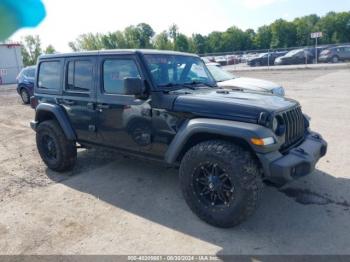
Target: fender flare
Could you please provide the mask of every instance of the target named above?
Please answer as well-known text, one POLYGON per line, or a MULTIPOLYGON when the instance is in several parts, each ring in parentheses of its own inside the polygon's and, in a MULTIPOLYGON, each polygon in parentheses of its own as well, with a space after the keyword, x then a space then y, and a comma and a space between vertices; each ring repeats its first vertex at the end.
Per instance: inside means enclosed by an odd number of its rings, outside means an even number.
POLYGON ((165 155, 165 161, 170 164, 175 163, 182 150, 186 144, 191 138, 192 136, 200 133, 204 133, 234 138, 243 140, 249 144, 254 152, 259 153, 265 153, 277 150, 280 146, 279 140, 277 139, 275 134, 269 129, 260 125, 248 123, 227 120, 200 118, 195 118, 197 119, 188 120, 183 124, 175 136, 168 148, 165 155), (266 138, 269 137, 273 137, 277 143, 269 146, 256 146, 251 143, 251 138, 266 138))
POLYGON ((66 113, 62 107, 58 105, 46 103, 41 103, 37 106, 36 111, 35 120, 39 125, 40 121, 40 115, 44 112, 48 112, 54 115, 59 124, 66 136, 68 140, 76 140, 77 138, 76 134, 72 126, 66 113))

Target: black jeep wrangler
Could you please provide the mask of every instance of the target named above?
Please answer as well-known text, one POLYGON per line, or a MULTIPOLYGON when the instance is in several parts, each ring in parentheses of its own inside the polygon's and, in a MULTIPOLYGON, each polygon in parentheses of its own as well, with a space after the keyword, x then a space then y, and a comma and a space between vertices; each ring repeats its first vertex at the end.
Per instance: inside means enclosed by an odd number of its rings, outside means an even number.
POLYGON ((36 139, 38 150, 43 160, 50 169, 60 172, 71 169, 76 162, 78 145, 86 148, 101 146, 115 149, 122 154, 131 154, 165 161, 166 163, 179 166, 181 188, 189 207, 202 219, 210 224, 220 227, 231 227, 240 223, 250 216, 256 208, 261 193, 263 181, 267 180, 280 186, 291 180, 307 175, 313 171, 316 163, 327 152, 327 144, 319 134, 310 131, 308 118, 302 113, 299 103, 293 100, 267 94, 249 92, 236 89, 219 89, 202 60, 197 55, 149 50, 114 50, 109 51, 48 55, 39 57, 35 86, 35 97, 38 101, 35 119, 30 125, 36 132, 36 139))

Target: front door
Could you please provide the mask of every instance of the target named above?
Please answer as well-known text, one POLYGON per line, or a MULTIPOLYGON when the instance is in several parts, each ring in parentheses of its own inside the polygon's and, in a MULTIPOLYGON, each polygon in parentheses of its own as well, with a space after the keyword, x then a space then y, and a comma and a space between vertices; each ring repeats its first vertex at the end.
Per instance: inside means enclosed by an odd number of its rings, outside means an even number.
POLYGON ((152 148, 152 134, 153 130, 152 121, 152 116, 150 100, 145 100, 137 99, 132 95, 124 95, 124 79, 128 77, 144 79, 139 66, 136 56, 128 55, 121 55, 119 56, 105 56, 100 58, 100 85, 97 92, 97 103, 96 107, 98 114, 98 124, 97 128, 98 138, 98 142, 106 146, 137 152, 149 152, 152 148))
POLYGON ((79 142, 83 141, 90 142, 94 142, 96 138, 96 112, 94 109, 94 104, 96 101, 96 75, 97 69, 94 57, 80 57, 82 58, 67 59, 65 62, 64 86, 62 98, 58 99, 58 103, 64 107, 66 112, 75 131, 79 142))

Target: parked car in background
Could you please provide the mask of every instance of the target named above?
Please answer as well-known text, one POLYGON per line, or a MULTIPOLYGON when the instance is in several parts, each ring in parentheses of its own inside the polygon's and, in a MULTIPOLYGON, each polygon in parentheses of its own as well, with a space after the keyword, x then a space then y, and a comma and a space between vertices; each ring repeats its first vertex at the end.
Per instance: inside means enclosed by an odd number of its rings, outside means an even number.
POLYGON ((289 52, 283 56, 276 58, 275 62, 273 63, 276 65, 286 65, 301 64, 305 64, 314 63, 315 57, 313 53, 305 49, 297 49, 289 52))
POLYGON ((21 98, 24 104, 29 104, 30 100, 30 97, 33 96, 34 92, 34 84, 36 68, 35 66, 31 66, 29 67, 23 68, 19 74, 16 79, 17 81, 17 91, 21 98))
POLYGON ((227 65, 227 61, 226 57, 222 56, 219 56, 215 57, 215 62, 216 62, 223 66, 223 65, 227 65))
POLYGON ((234 75, 218 67, 209 65, 207 67, 217 83, 218 86, 222 88, 240 89, 243 90, 259 92, 270 93, 280 96, 284 96, 285 92, 284 88, 277 84, 272 82, 259 79, 252 78, 240 77, 234 75))
POLYGON ((232 65, 241 63, 241 60, 239 55, 227 55, 226 57, 227 61, 227 65, 232 65))
POLYGON ((343 61, 350 60, 350 45, 346 45, 348 46, 342 46, 332 47, 324 50, 320 53, 319 60, 321 62, 327 62, 338 63, 339 61, 343 61))
POLYGON ((203 62, 207 65, 219 66, 219 67, 222 65, 218 64, 220 63, 214 62, 207 57, 203 57, 201 58, 203 62))
POLYGON ((275 59, 279 57, 283 56, 288 52, 274 52, 270 53, 262 53, 257 55, 257 56, 249 58, 247 62, 247 65, 252 66, 261 66, 274 65, 275 59))

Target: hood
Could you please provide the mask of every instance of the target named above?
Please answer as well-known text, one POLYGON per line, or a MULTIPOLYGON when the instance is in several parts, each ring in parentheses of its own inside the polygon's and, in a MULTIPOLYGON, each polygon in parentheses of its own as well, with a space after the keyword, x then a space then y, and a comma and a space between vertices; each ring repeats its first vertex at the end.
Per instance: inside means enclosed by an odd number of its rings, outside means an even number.
POLYGON ((197 116, 204 117, 208 117, 232 120, 247 122, 256 123, 259 117, 262 112, 269 113, 280 111, 294 106, 298 104, 296 101, 282 97, 260 93, 253 93, 238 91, 234 91, 219 89, 208 89, 204 90, 197 90, 190 94, 180 94, 175 100, 173 110, 179 112, 184 112, 191 113, 197 116))
POLYGON ((273 89, 278 88, 281 86, 277 84, 269 81, 259 79, 251 78, 240 77, 233 79, 217 83, 219 87, 237 87, 243 89, 256 91, 263 92, 272 92, 273 89))

